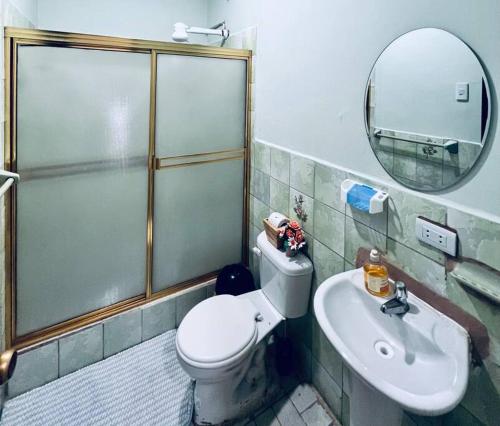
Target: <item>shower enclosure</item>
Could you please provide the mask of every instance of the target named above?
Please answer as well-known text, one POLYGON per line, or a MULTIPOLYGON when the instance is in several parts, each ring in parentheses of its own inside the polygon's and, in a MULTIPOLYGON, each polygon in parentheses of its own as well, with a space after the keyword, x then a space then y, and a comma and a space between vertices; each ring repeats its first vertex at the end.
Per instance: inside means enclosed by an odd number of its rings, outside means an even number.
POLYGON ((247 261, 247 214, 248 192, 249 90, 251 59, 249 51, 33 30, 5 29, 6 111, 5 155, 6 169, 21 174, 21 181, 6 199, 6 286, 7 346, 24 346, 90 323, 154 299, 197 284, 213 276, 224 264, 247 261))

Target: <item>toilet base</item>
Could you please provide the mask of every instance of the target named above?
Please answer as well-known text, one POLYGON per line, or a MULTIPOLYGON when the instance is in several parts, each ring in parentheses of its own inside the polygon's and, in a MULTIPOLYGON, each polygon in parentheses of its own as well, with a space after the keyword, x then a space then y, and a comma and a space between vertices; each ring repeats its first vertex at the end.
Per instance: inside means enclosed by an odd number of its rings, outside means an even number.
POLYGON ((279 393, 279 388, 276 371, 274 367, 273 350, 268 350, 267 339, 263 339, 256 347, 252 354, 242 363, 238 366, 238 370, 225 380, 215 382, 199 380, 196 381, 194 393, 194 422, 198 425, 217 425, 247 417, 272 400, 279 393))

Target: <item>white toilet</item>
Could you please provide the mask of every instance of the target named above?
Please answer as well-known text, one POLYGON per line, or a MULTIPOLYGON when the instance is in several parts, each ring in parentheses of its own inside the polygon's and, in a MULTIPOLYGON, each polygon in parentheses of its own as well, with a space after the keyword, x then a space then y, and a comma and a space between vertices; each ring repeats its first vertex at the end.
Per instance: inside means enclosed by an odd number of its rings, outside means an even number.
POLYGON ((302 254, 289 258, 270 244, 264 232, 257 237, 257 248, 253 249, 259 258, 261 289, 238 296, 222 295, 212 297, 198 304, 185 316, 178 329, 176 341, 177 355, 182 368, 195 380, 195 408, 194 421, 200 425, 214 425, 245 416, 259 408, 266 399, 267 378, 265 357, 267 345, 265 337, 285 318, 297 318, 307 314, 313 267, 311 261, 302 254))

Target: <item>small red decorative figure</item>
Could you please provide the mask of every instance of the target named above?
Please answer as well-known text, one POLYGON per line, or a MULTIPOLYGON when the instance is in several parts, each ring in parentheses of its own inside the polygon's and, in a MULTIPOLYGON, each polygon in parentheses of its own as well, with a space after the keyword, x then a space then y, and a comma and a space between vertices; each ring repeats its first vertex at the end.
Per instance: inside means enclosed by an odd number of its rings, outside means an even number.
POLYGON ((286 255, 289 257, 293 257, 301 250, 306 246, 306 241, 305 241, 302 229, 297 221, 289 221, 286 226, 282 228, 279 236, 284 239, 284 247, 286 251, 286 255))

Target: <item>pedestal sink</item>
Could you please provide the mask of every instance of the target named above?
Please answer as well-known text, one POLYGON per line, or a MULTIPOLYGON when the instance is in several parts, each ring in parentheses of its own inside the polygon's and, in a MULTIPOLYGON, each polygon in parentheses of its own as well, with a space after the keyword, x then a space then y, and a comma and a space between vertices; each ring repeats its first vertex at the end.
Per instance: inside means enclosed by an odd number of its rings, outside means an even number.
POLYGON ((411 311, 401 316, 383 314, 379 307, 387 300, 370 295, 364 288, 363 272, 362 268, 333 276, 320 285, 314 297, 314 309, 318 323, 327 337, 356 376, 354 381, 358 389, 351 390, 351 425, 378 425, 376 413, 385 402, 380 402, 385 396, 386 404, 382 411, 387 418, 379 423, 393 426, 404 409, 417 414, 430 416, 443 414, 453 409, 461 400, 466 390, 469 374, 470 354, 468 333, 458 324, 412 294, 407 295, 411 311))

